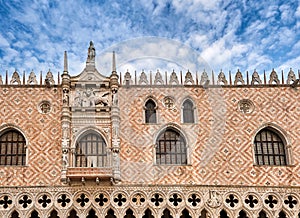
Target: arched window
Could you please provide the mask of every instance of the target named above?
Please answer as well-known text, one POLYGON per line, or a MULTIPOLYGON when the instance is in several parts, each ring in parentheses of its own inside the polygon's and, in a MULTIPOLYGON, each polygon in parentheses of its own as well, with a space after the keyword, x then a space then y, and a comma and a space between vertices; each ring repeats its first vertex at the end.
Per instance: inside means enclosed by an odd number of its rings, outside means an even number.
POLYGON ((256 164, 261 165, 287 165, 287 162, 285 144, 283 138, 276 131, 271 128, 267 127, 259 131, 255 137, 254 144, 254 148, 256 164))
POLYGON ((182 113, 183 123, 193 123, 195 122, 194 111, 194 105, 192 101, 188 99, 184 101, 182 109, 182 113))
POLYGON ((90 132, 86 134, 85 134, 80 138, 79 139, 76 144, 76 152, 75 156, 76 162, 76 167, 102 167, 106 166, 107 158, 107 153, 106 149, 107 149, 106 143, 102 136, 95 132, 90 132))
POLYGON ((150 99, 146 102, 145 107, 145 123, 155 123, 157 122, 156 115, 156 106, 155 102, 151 99, 150 99))
POLYGON ((24 137, 18 130, 12 129, 2 133, 0 136, 0 165, 25 165, 26 161, 26 142, 24 137))
POLYGON ((156 142, 156 163, 161 165, 168 164, 175 164, 179 165, 183 164, 187 164, 187 153, 186 142, 183 136, 175 130, 172 128, 167 128, 165 131, 160 134, 156 142))

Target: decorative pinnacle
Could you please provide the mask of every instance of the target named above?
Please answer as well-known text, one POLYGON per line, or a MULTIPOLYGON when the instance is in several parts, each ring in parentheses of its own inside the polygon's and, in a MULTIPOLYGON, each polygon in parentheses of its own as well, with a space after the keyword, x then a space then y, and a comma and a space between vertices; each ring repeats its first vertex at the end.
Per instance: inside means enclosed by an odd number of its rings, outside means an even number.
POLYGON ((68 64, 67 55, 67 51, 64 51, 64 72, 66 72, 67 74, 68 70, 68 64))
POLYGON ((112 62, 112 72, 116 72, 116 62, 115 55, 115 51, 113 51, 112 62))

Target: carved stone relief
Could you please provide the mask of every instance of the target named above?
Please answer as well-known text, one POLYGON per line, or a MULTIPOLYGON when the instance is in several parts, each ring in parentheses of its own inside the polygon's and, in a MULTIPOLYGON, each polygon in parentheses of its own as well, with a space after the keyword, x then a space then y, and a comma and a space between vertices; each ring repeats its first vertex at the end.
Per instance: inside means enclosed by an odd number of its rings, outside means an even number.
POLYGON ((165 107, 169 109, 173 109, 175 106, 175 101, 173 97, 167 96, 163 99, 163 103, 165 107))
POLYGON ((43 101, 39 103, 38 108, 39 112, 45 114, 50 113, 51 109, 51 105, 49 101, 43 101))
POLYGON ((110 92, 108 91, 96 91, 92 88, 88 88, 84 89, 77 89, 75 92, 75 97, 74 95, 72 106, 75 107, 94 107, 98 105, 101 107, 104 106, 110 106, 111 104, 110 97, 110 92))

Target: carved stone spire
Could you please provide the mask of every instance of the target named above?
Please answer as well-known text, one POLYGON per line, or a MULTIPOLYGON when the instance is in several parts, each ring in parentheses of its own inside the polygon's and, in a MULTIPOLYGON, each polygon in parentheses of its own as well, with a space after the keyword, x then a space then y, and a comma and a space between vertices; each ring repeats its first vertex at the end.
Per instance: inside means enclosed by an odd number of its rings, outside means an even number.
POLYGON ((110 82, 111 88, 113 93, 116 93, 118 89, 119 84, 118 80, 119 82, 119 77, 116 71, 116 60, 115 53, 113 50, 112 61, 112 72, 110 78, 110 82))
POLYGON ((67 55, 67 51, 65 51, 64 54, 64 73, 68 73, 68 62, 67 55))
POLYGON ((86 64, 86 69, 89 70, 93 71, 95 68, 95 58, 96 54, 94 45, 92 41, 90 41, 90 45, 88 49, 88 52, 86 64))
POLYGON ((115 51, 113 51, 112 62, 112 73, 116 73, 116 64, 115 55, 115 51))

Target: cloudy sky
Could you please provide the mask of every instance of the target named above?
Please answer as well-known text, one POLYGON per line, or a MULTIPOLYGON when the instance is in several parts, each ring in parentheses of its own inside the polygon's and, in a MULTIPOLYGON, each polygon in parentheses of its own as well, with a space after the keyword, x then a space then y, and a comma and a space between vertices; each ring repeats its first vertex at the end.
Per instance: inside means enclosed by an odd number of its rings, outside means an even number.
POLYGON ((68 50, 69 70, 72 75, 77 75, 83 70, 86 59, 89 41, 93 41, 96 48, 98 70, 103 74, 108 76, 111 71, 111 52, 116 50, 118 71, 135 70, 139 71, 174 70, 206 71, 213 70, 219 72, 222 68, 224 72, 232 71, 253 72, 255 68, 259 72, 275 70, 287 72, 291 66, 296 72, 300 67, 300 2, 295 1, 267 0, 258 1, 252 0, 141 0, 87 0, 64 0, 54 1, 38 0, 34 1, 0 0, 0 72, 3 76, 6 69, 11 73, 16 69, 20 72, 40 71, 47 72, 50 68, 52 72, 63 71, 63 51, 68 50))

